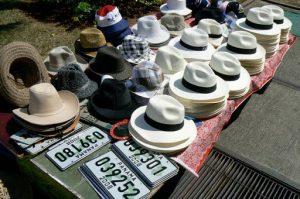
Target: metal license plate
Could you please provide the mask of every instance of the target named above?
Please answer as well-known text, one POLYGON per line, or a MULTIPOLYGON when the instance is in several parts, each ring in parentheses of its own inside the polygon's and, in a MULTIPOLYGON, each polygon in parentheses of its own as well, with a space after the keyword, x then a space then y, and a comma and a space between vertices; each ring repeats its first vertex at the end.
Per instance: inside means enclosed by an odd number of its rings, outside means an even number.
POLYGON ((41 140, 45 138, 38 135, 27 133, 29 132, 25 129, 23 129, 10 136, 11 139, 17 142, 22 143, 26 145, 30 145, 36 143, 41 140))
POLYGON ((71 137, 66 141, 64 141, 56 147, 49 150, 46 154, 47 157, 62 170, 66 169, 80 160, 92 153, 106 144, 110 141, 109 136, 99 129, 95 127, 91 127, 86 129, 71 137))
POLYGON ((169 176, 170 177, 174 177, 169 175, 172 173, 176 173, 174 175, 178 172, 178 168, 163 155, 159 154, 160 153, 151 152, 146 149, 143 148, 138 145, 132 140, 128 140, 126 141, 119 141, 114 145, 118 148, 120 153, 123 153, 124 156, 128 158, 125 158, 130 161, 130 165, 134 165, 141 173, 142 174, 153 184, 164 179, 169 176))
POLYGON ((101 185, 101 187, 106 189, 106 194, 107 192, 114 198, 129 198, 133 199, 138 198, 143 198, 148 195, 150 191, 128 167, 111 151, 110 151, 105 154, 98 157, 90 161, 85 164, 87 168, 91 171, 92 175, 98 180, 97 184, 101 185))

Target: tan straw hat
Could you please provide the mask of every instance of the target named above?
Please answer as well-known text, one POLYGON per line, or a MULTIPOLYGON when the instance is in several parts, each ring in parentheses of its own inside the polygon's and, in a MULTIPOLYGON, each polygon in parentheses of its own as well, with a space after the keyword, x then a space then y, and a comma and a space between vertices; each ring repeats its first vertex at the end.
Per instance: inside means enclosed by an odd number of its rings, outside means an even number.
POLYGON ((42 58, 36 49, 31 45, 27 43, 21 42, 13 42, 3 47, 0 51, 0 94, 8 101, 16 106, 21 107, 28 105, 29 101, 29 88, 35 84, 45 82, 49 82, 48 74, 42 58))

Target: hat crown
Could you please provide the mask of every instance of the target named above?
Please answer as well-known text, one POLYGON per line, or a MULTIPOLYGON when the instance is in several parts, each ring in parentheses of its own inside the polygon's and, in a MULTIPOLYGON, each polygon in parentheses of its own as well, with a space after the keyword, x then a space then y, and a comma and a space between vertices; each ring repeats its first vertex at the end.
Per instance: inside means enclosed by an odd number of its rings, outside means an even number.
POLYGON ((145 16, 138 19, 137 27, 138 33, 138 34, 144 37, 154 37, 160 34, 161 30, 160 24, 156 17, 154 16, 145 16))
POLYGON ((201 20, 200 20, 197 26, 197 28, 205 31, 206 33, 211 34, 222 34, 222 29, 221 24, 216 21, 217 20, 211 19, 203 19, 201 20))
POLYGON ((179 124, 183 122, 184 120, 185 110, 183 105, 174 98, 170 96, 166 95, 159 95, 155 96, 150 99, 146 109, 146 113, 148 117, 157 122, 164 124, 179 124))
POLYGON ((248 32, 244 31, 235 31, 231 33, 230 33, 228 37, 228 44, 235 47, 243 49, 252 49, 257 47, 257 41, 256 37, 252 34, 248 32))
POLYGON ((106 41, 105 37, 101 31, 99 29, 95 28, 87 28, 83 30, 82 30, 80 34, 80 44, 82 47, 83 48, 98 48, 102 46, 106 45, 106 41))
POLYGON ((160 86, 163 81, 163 77, 162 72, 159 66, 155 63, 148 61, 143 61, 134 67, 132 71, 132 76, 131 80, 136 84, 137 84, 141 85, 150 90, 154 89, 160 86))
POLYGON ((57 70, 61 67, 67 64, 75 63, 76 62, 76 58, 73 52, 66 46, 60 46, 62 47, 57 47, 53 49, 49 52, 49 66, 51 66, 51 68, 55 68, 57 70))
POLYGON ((101 8, 97 11, 95 16, 96 22, 98 26, 103 27, 111 26, 117 23, 122 20, 122 17, 120 13, 118 8, 115 6, 109 5, 105 5, 105 6, 101 8))
POLYGON ((254 7, 249 10, 247 14, 247 20, 248 20, 254 23, 262 25, 268 25, 273 24, 273 17, 271 13, 266 9, 259 7, 254 7))
POLYGON ((164 46, 160 48, 159 48, 157 53, 156 55, 155 62, 161 69, 163 73, 169 74, 173 74, 180 71, 183 71, 187 64, 187 62, 182 55, 175 47, 169 46, 164 46))
POLYGON ((210 62, 210 67, 214 70, 222 74, 227 75, 236 75, 240 74, 241 69, 241 65, 238 59, 233 55, 227 52, 217 52, 212 55, 212 58, 210 62))
POLYGON ((28 110, 31 115, 45 116, 52 115, 60 111, 63 107, 63 103, 54 86, 48 83, 40 83, 30 87, 29 92, 30 97, 28 110))
POLYGON ((273 18, 273 20, 280 20, 284 19, 284 13, 283 9, 278 6, 274 5, 268 5, 261 7, 264 8, 270 11, 271 11, 273 18))
POLYGON ((216 80, 217 82, 216 76, 208 64, 206 63, 201 62, 197 61, 198 62, 192 62, 188 63, 186 67, 183 75, 185 80, 191 84, 201 87, 211 87, 215 85, 216 85, 216 80))
POLYGON ((167 3, 167 7, 171 10, 182 10, 186 9, 186 1, 184 0, 168 0, 167 3))
POLYGON ((184 29, 184 30, 181 37, 181 41, 182 41, 187 44, 191 46, 198 47, 204 47, 208 45, 208 35, 205 31, 198 29, 190 28, 186 28, 188 29, 184 29))
POLYGON ((179 31, 184 29, 185 27, 184 17, 180 15, 176 14, 167 14, 162 17, 161 18, 161 24, 165 26, 169 31, 179 31))
POLYGON ((143 38, 139 36, 135 35, 127 35, 124 39, 122 45, 122 49, 123 47, 122 53, 126 53, 124 54, 129 55, 138 56, 148 54, 150 51, 149 43, 143 38))

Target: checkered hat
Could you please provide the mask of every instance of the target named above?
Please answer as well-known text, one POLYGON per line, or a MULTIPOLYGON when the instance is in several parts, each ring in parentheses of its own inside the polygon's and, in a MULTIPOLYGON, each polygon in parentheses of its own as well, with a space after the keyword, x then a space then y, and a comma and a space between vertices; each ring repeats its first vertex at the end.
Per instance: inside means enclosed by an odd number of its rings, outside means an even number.
POLYGON ((141 37, 136 35, 129 35, 124 38, 122 45, 118 46, 118 48, 120 51, 122 55, 127 61, 131 63, 138 64, 143 61, 147 61, 150 60, 150 53, 151 51, 149 45, 147 41, 141 37))
POLYGON ((159 66, 153 62, 148 61, 144 61, 134 67, 132 71, 132 75, 131 79, 126 81, 126 85, 133 94, 134 98, 142 104, 146 104, 149 99, 150 98, 156 95, 163 94, 164 90, 165 82, 166 82, 159 66))
POLYGON ((96 11, 95 18, 96 22, 99 27, 106 27, 111 26, 121 21, 122 19, 122 17, 120 13, 118 8, 116 6, 110 5, 105 5, 105 6, 96 11))

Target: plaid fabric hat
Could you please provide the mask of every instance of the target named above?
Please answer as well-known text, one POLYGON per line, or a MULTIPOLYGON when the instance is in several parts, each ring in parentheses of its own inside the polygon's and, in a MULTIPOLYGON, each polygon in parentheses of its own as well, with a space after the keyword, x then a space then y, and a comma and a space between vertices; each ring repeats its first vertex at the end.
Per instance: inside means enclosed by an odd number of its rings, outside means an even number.
POLYGON ((134 64, 138 64, 143 61, 147 61, 150 60, 150 55, 151 51, 149 45, 147 41, 141 37, 136 35, 129 35, 124 38, 122 45, 118 46, 118 48, 120 51, 123 57, 129 62, 134 64))

